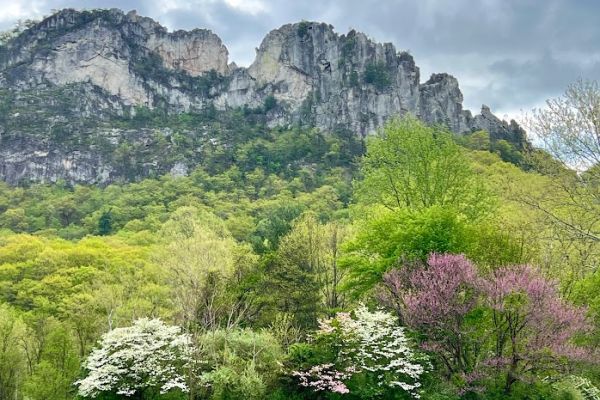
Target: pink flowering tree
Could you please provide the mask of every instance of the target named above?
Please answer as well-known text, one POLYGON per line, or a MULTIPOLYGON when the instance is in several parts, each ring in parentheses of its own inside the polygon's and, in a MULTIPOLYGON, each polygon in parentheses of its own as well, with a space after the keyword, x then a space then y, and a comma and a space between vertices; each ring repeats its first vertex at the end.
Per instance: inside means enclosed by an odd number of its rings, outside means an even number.
POLYGON ((441 254, 431 254, 425 265, 410 265, 405 268, 391 270, 384 275, 383 286, 380 295, 382 302, 396 311, 405 325, 417 331, 423 335, 422 347, 435 353, 445 367, 448 376, 455 374, 468 374, 473 370, 481 345, 482 336, 475 334, 480 326, 475 317, 479 307, 482 283, 473 264, 462 255, 441 254))
POLYGON ((591 360, 590 350, 573 344, 573 338, 592 330, 586 318, 586 310, 567 303, 560 297, 556 282, 547 279, 530 266, 513 266, 498 269, 490 276, 485 285, 486 301, 491 309, 494 343, 494 357, 486 363, 496 369, 503 369, 506 373, 505 391, 510 392, 512 385, 523 377, 535 372, 555 369, 568 360, 591 360))
POLYGON ((418 398, 421 385, 420 381, 428 362, 422 356, 412 350, 403 328, 399 326, 397 318, 390 314, 382 311, 371 312, 362 304, 352 313, 338 313, 334 318, 320 321, 320 328, 315 334, 314 343, 329 360, 292 373, 300 386, 308 388, 315 392, 345 394, 350 393, 358 394, 362 398, 381 398, 388 392, 403 392, 409 397, 418 398))
POLYGON ((447 377, 460 378, 463 391, 482 390, 481 383, 489 377, 506 376, 504 391, 508 393, 516 381, 525 381, 539 373, 559 370, 571 360, 592 360, 590 350, 573 344, 577 336, 588 332, 591 328, 586 319, 586 310, 567 303, 561 297, 556 283, 543 277, 538 271, 528 266, 514 266, 498 268, 487 276, 480 275, 474 265, 462 255, 432 254, 425 265, 409 265, 405 268, 392 270, 385 274, 379 298, 382 302, 396 311, 405 325, 421 334, 423 348, 434 353, 445 367, 447 377))

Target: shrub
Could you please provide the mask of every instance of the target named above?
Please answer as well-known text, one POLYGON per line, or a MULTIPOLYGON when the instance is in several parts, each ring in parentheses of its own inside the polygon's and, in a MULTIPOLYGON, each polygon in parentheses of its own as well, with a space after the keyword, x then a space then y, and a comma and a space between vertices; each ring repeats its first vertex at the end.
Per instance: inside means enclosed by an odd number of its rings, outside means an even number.
POLYGON ((113 329, 104 335, 98 348, 94 349, 88 357, 85 366, 87 376, 75 383, 79 389, 79 395, 85 398, 93 398, 101 394, 128 396, 148 397, 173 391, 178 392, 187 392, 186 371, 190 368, 192 351, 190 337, 181 333, 179 327, 165 325, 160 319, 138 319, 131 327, 113 329))
POLYGON ((383 90, 389 87, 391 83, 391 79, 388 72, 387 67, 384 62, 375 63, 367 64, 365 68, 364 75, 364 82, 368 84, 372 85, 378 90, 383 90))

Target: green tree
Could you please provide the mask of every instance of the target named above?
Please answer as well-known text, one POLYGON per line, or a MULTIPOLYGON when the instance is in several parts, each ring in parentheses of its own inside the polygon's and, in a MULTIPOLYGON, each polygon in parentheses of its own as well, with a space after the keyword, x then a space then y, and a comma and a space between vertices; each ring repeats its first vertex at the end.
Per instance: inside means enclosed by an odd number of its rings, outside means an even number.
POLYGON ((321 223, 313 212, 307 212, 294 221, 291 231, 283 237, 278 249, 275 253, 267 270, 267 279, 273 289, 273 299, 279 312, 295 315, 296 322, 302 326, 312 326, 320 314, 332 314, 345 306, 345 295, 341 289, 341 283, 344 277, 345 271, 340 268, 339 263, 342 253, 341 248, 342 242, 348 237, 348 228, 340 222, 321 223))
POLYGON ((357 185, 359 199, 366 203, 383 205, 392 210, 407 208, 412 209, 421 209, 433 206, 451 207, 471 218, 477 218, 489 211, 489 197, 482 184, 473 172, 471 165, 462 148, 454 142, 450 133, 442 127, 431 127, 410 116, 388 122, 378 134, 367 141, 367 152, 361 163, 362 180, 357 185))
POLYGON ((358 202, 353 212, 356 216, 357 227, 355 236, 347 244, 346 253, 341 263, 349 271, 344 286, 356 295, 362 295, 379 282, 384 272, 397 263, 406 260, 425 260, 430 252, 443 252, 464 253, 486 265, 507 261, 522 261, 515 243, 505 237, 500 230, 495 230, 495 220, 491 218, 496 201, 489 190, 476 174, 472 162, 446 129, 438 127, 430 127, 408 115, 404 119, 390 121, 379 134, 367 142, 367 152, 361 163, 361 180, 356 183, 358 202))
POLYGON ((268 332, 255 332, 248 329, 244 330, 218 330, 206 333, 198 338, 200 357, 204 362, 206 371, 198 379, 208 387, 207 393, 213 400, 258 399, 267 398, 268 391, 274 389, 281 370, 281 365, 284 355, 275 338, 268 332))
POLYGON ((391 80, 387 67, 384 62, 379 62, 375 63, 370 63, 366 65, 364 73, 364 82, 372 85, 380 91, 385 89, 390 86, 391 80))
POLYGON ((237 244, 227 230, 223 222, 210 213, 200 211, 191 207, 183 207, 175 212, 171 218, 163 227, 164 247, 157 253, 157 262, 165 269, 176 305, 179 320, 185 328, 192 332, 235 326, 241 322, 251 307, 251 293, 240 293, 234 289, 242 276, 254 266, 255 258, 248 247, 237 244))
POLYGON ((25 358, 19 343, 25 331, 25 326, 15 311, 6 305, 0 303, 0 399, 18 399, 20 396, 22 382, 25 372, 25 358))
POLYGON ((313 215, 308 214, 295 220, 290 232, 282 238, 276 252, 268 259, 265 272, 267 281, 272 295, 269 300, 273 303, 277 311, 292 314, 296 324, 304 328, 316 326, 318 316, 324 311, 322 299, 321 285, 319 280, 321 272, 326 268, 324 256, 324 244, 322 228, 313 215))
POLYGON ((98 234, 103 236, 106 235, 110 234, 112 231, 112 217, 111 210, 110 210, 103 213, 102 214, 99 219, 98 224, 98 234))
POLYGON ((72 384, 75 380, 79 371, 80 362, 75 344, 68 330, 64 325, 55 325, 54 329, 49 333, 45 339, 44 348, 41 354, 41 358, 35 367, 31 376, 27 378, 24 387, 24 391, 28 398, 35 400, 61 400, 70 398, 74 393, 74 388, 72 384))

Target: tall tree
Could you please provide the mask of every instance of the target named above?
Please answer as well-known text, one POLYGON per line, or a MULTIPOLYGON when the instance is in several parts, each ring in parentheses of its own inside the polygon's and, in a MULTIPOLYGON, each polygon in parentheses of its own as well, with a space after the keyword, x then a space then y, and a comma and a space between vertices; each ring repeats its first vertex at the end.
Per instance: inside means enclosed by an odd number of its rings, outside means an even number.
POLYGON ((307 212, 294 221, 292 229, 282 240, 267 269, 267 279, 274 290, 277 311, 294 314, 297 323, 305 327, 315 325, 317 317, 322 314, 332 314, 344 306, 345 301, 344 294, 340 289, 341 283, 345 273, 339 266, 339 260, 341 252, 341 244, 347 235, 347 228, 340 222, 321 223, 313 213, 307 212))
POLYGON ((0 304, 0 399, 18 399, 21 395, 22 380, 26 370, 25 358, 19 343, 25 331, 25 326, 14 310, 4 304, 0 304))
POLYGON ((534 110, 532 116, 527 119, 528 126, 543 142, 546 150, 567 166, 582 173, 576 174, 565 170, 557 171, 556 190, 560 198, 553 202, 542 199, 528 201, 529 205, 542 211, 553 221, 577 236, 596 242, 600 242, 600 87, 598 82, 581 80, 569 86, 563 96, 547 100, 545 108, 534 110), (555 209, 560 201, 566 202, 571 210, 555 209))
POLYGON ((554 156, 565 164, 580 169, 587 169, 596 165, 600 165, 600 84, 596 81, 580 80, 569 86, 562 96, 547 100, 544 108, 534 110, 532 115, 526 121, 529 127, 543 142, 546 149, 554 156))
POLYGON ((431 127, 411 116, 407 116, 401 119, 390 120, 376 136, 368 139, 367 150, 361 164, 363 179, 358 185, 359 196, 365 203, 379 203, 392 210, 407 208, 412 209, 421 209, 433 206, 453 207, 471 217, 479 216, 484 212, 487 205, 485 191, 473 172, 464 151, 453 139, 449 131, 439 126, 431 127))
POLYGON ((423 346, 434 353, 446 367, 449 376, 460 377, 466 382, 465 389, 474 390, 472 384, 487 375, 493 380, 503 376, 504 393, 510 393, 516 382, 528 382, 533 377, 553 371, 563 372, 575 362, 590 361, 596 362, 591 348, 579 345, 575 341, 579 335, 589 334, 591 330, 585 308, 574 306, 561 297, 556 283, 545 278, 535 268, 527 266, 512 266, 496 268, 487 275, 480 274, 467 258, 455 255, 431 255, 427 264, 389 272, 385 277, 382 299, 386 305, 393 307, 408 325, 423 335, 423 346))
POLYGON ((85 362, 86 376, 76 383, 82 398, 93 398, 101 394, 109 394, 137 399, 154 399, 160 394, 171 392, 188 392, 187 374, 191 366, 191 338, 181 333, 179 327, 166 325, 160 320, 139 319, 130 327, 114 329, 103 336, 99 348, 94 349, 85 362))
POLYGON ((546 106, 536 110, 525 120, 532 133, 542 141, 545 150, 562 162, 562 166, 548 166, 544 159, 536 159, 538 167, 551 179, 548 189, 540 193, 523 190, 515 192, 514 198, 534 211, 545 228, 545 235, 553 237, 554 247, 559 249, 559 255, 568 255, 569 260, 564 261, 573 271, 573 280, 580 278, 595 268, 600 258, 600 84, 596 81, 579 80, 568 87, 563 95, 546 101, 546 106))
POLYGON ((69 399, 74 393, 73 383, 76 379, 79 369, 80 360, 77 354, 77 349, 69 331, 64 325, 54 324, 52 330, 48 333, 43 351, 41 355, 40 361, 35 367, 32 374, 26 381, 24 388, 27 398, 34 400, 60 400, 69 399))
POLYGON ((506 372, 505 392, 510 392, 513 384, 530 374, 550 368, 560 366, 562 360, 589 360, 590 350, 573 344, 573 340, 577 335, 589 333, 591 329, 583 308, 574 306, 564 301, 558 292, 556 282, 547 280, 534 269, 528 266, 502 267, 495 271, 485 285, 485 296, 492 313, 493 334, 495 339, 493 364, 506 372))
POLYGON ((425 265, 409 265, 399 269, 393 269, 384 275, 382 289, 379 296, 383 303, 394 309, 406 325, 424 334, 426 338, 423 346, 433 350, 440 358, 448 376, 458 373, 470 373, 474 367, 481 347, 482 338, 475 334, 478 330, 477 323, 469 320, 469 315, 474 313, 479 304, 482 283, 473 264, 463 256, 446 254, 444 255, 432 254, 425 265))
POLYGON ((211 214, 191 207, 183 207, 175 212, 170 220, 165 224, 162 233, 166 243, 163 250, 157 254, 157 262, 165 268, 178 311, 178 317, 183 326, 193 332, 225 326, 229 327, 239 324, 250 308, 250 293, 239 293, 235 288, 242 276, 255 262, 255 258, 248 247, 238 245, 230 235, 221 221, 211 214))

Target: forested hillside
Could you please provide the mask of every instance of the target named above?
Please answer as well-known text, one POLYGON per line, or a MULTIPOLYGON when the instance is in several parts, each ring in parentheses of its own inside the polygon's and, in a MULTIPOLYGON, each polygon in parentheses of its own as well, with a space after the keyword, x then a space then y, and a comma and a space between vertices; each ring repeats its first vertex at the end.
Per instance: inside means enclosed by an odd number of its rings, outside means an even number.
POLYGON ((0 193, 0 308, 0 397, 4 399, 134 398, 291 399, 333 398, 516 399, 597 399, 599 310, 597 174, 594 167, 578 175, 543 150, 507 153, 492 144, 486 131, 460 136, 409 117, 393 120, 365 143, 312 130, 252 129, 242 125, 234 146, 213 147, 204 164, 185 176, 166 175, 134 183, 100 186, 58 184, 2 185, 0 193))
POLYGON ((499 399, 600 400, 600 89, 597 82, 581 81, 528 117, 529 139, 518 123, 498 120, 485 105, 477 116, 464 109, 457 79, 442 72, 423 82, 412 56, 388 43, 376 43, 360 32, 336 33, 331 25, 304 21, 274 29, 264 39, 248 69, 229 63, 227 49, 216 35, 204 29, 170 32, 152 19, 116 10, 78 11, 67 9, 0 35, 0 400, 143 399, 283 400, 364 399, 488 400, 499 399))

